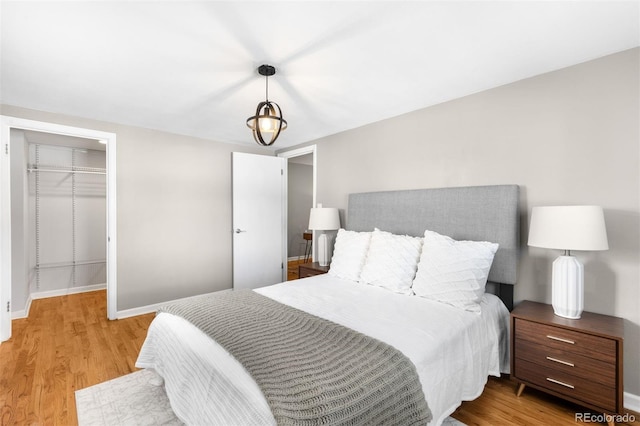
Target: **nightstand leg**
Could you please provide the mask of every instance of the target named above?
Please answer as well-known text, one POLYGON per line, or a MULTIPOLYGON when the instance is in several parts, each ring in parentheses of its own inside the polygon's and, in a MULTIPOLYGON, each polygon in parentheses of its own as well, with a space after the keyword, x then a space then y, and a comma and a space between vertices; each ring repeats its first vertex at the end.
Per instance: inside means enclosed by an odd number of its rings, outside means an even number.
POLYGON ((524 383, 520 383, 517 389, 516 394, 517 397, 520 397, 523 392, 526 385, 524 383))

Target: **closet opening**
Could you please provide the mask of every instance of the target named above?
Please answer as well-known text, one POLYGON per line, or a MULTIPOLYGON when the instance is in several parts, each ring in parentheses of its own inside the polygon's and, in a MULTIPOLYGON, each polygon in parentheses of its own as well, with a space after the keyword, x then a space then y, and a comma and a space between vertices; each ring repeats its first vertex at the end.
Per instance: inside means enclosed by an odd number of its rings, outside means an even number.
POLYGON ((11 137, 14 142, 12 162, 13 176, 24 175, 22 171, 26 169, 26 177, 20 189, 17 185, 12 188, 12 207, 16 214, 12 214, 12 307, 12 318, 27 317, 31 300, 97 290, 106 289, 107 262, 106 253, 106 146, 97 140, 27 130, 13 129, 11 137))
POLYGON ((27 288, 33 299, 95 290, 106 289, 107 278, 106 239, 106 203, 107 199, 106 182, 106 146, 97 140, 54 135, 40 132, 24 131, 24 136, 27 146, 28 223, 25 230, 29 238, 27 270, 28 274, 27 288))
POLYGON ((27 317, 32 300, 95 290, 106 289, 107 315, 109 319, 117 319, 116 264, 116 249, 115 134, 94 130, 4 116, 0 116, 0 134, 2 141, 0 200, 0 279, 0 342, 11 338, 11 319, 27 317))

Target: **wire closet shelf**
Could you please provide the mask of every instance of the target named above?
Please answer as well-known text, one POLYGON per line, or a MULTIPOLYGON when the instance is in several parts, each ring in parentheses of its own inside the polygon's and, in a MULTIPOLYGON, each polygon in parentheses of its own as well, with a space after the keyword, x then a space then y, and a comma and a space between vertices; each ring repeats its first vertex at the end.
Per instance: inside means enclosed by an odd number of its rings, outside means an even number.
POLYGON ((35 149, 35 162, 27 165, 27 172, 35 174, 35 258, 36 288, 40 289, 41 270, 54 268, 72 267, 71 277, 74 288, 77 284, 77 267, 104 264, 106 264, 106 259, 93 259, 81 260, 77 259, 76 242, 76 208, 77 186, 75 176, 77 174, 107 175, 106 168, 77 166, 76 154, 79 152, 84 153, 95 150, 78 149, 69 147, 53 146, 42 144, 33 144, 35 149), (40 216, 40 204, 41 192, 40 173, 65 173, 71 175, 72 222, 72 259, 68 261, 45 263, 41 262, 41 252, 40 235, 41 231, 40 216), (71 151, 71 165, 47 164, 40 163, 41 152, 40 147, 53 148, 63 150, 67 149, 71 151))

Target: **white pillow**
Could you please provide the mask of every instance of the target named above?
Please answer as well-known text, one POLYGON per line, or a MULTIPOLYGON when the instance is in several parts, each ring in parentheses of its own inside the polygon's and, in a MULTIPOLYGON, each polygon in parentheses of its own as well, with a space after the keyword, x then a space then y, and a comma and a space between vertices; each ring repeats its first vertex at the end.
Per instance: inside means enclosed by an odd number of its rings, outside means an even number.
POLYGON ((422 238, 403 235, 396 235, 375 228, 372 234, 367 257, 360 278, 360 282, 385 288, 397 293, 412 295, 411 285, 416 273, 419 258, 422 245, 422 238))
POLYGON ((333 256, 331 262, 328 274, 340 278, 358 281, 367 255, 371 236, 371 232, 358 232, 341 229, 337 233, 333 256))
POLYGON ((498 248, 498 244, 489 242, 465 241, 457 241, 432 231, 426 230, 424 236, 423 247, 412 289, 416 295, 445 303, 473 312, 480 313, 480 307, 479 303, 484 293, 488 274, 495 254, 498 248))

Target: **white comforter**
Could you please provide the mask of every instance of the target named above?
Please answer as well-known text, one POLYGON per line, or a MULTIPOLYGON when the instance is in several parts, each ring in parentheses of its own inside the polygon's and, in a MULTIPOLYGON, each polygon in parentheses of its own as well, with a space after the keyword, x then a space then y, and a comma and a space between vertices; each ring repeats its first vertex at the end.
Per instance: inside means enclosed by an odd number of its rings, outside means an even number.
MULTIPOLYGON (((385 342, 400 350, 415 364, 427 402, 433 414, 432 425, 439 425, 462 401, 474 399, 481 394, 489 375, 497 376, 508 371, 508 311, 497 297, 487 294, 481 304, 482 314, 478 315, 419 297, 396 294, 384 289, 343 280, 325 274, 257 289, 258 293, 283 303, 338 323, 385 342)), ((164 378, 166 390, 174 412, 184 423, 198 425, 261 425, 276 424, 268 405, 256 383, 241 365, 219 345, 184 319, 163 312, 153 320, 135 366, 142 368, 153 368, 164 378)))

